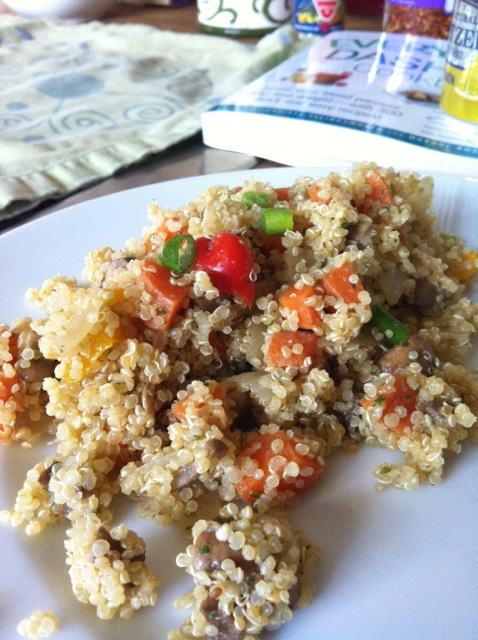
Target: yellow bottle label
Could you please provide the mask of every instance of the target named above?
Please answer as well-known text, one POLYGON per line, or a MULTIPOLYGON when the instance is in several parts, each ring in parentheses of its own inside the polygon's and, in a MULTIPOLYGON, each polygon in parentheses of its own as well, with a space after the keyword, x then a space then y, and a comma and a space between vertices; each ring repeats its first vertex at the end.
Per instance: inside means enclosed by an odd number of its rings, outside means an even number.
POLYGON ((456 0, 452 23, 450 30, 443 88, 440 104, 444 111, 453 116, 473 122, 478 122, 478 2, 474 0, 456 0))

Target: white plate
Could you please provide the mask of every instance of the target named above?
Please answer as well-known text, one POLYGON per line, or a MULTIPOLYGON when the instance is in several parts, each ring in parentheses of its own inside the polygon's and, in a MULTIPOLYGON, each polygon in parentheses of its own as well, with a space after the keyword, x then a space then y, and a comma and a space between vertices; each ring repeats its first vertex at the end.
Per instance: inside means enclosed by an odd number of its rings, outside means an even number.
MULTIPOLYGON (((328 472, 290 517, 322 546, 323 556, 319 569, 317 598, 309 608, 297 612, 292 622, 265 637, 276 640, 306 638, 326 640, 407 640, 478 639, 478 515, 477 450, 470 444, 459 457, 449 460, 444 481, 439 487, 425 486, 414 492, 391 490, 376 494, 370 468, 393 457, 381 449, 362 448, 356 456, 340 455, 330 460, 328 472)), ((141 611, 129 621, 115 620, 103 623, 96 618, 93 608, 77 602, 71 591, 63 554, 63 526, 55 527, 46 535, 31 539, 7 526, 0 526, 1 569, 0 574, 0 639, 14 640, 16 623, 35 609, 52 609, 61 619, 60 631, 53 637, 63 640, 125 640, 134 637, 143 640, 166 640, 167 630, 179 626, 186 612, 175 612, 172 599, 191 588, 191 580, 175 567, 175 556, 183 546, 174 529, 161 530, 125 511, 119 515, 147 540, 147 561, 161 577, 158 606, 141 611)), ((251 175, 277 186, 288 186, 297 175, 325 175, 326 169, 297 169, 285 168, 210 175, 142 187, 81 204, 40 219, 0 236, 1 275, 0 286, 0 319, 5 322, 33 312, 23 299, 25 290, 58 273, 81 276, 84 258, 89 250, 101 246, 122 247, 127 238, 137 236, 147 223, 146 208, 152 198, 169 207, 181 206, 212 184, 238 185, 251 175)), ((463 235, 474 248, 478 248, 478 180, 437 177, 435 201, 440 230, 463 235)), ((39 451, 0 447, 0 509, 10 507, 27 471, 40 456, 39 451)))

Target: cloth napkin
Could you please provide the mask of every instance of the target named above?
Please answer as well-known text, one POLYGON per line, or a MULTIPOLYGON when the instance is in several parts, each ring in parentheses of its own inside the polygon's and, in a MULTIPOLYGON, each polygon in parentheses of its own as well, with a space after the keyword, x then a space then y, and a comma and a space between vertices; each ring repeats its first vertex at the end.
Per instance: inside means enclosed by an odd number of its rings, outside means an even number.
POLYGON ((281 28, 253 45, 217 36, 181 34, 136 24, 105 24, 98 22, 77 24, 55 21, 29 21, 13 16, 0 16, 0 221, 19 215, 45 199, 64 196, 88 184, 109 176, 118 170, 197 133, 200 129, 200 114, 215 105, 230 93, 258 76, 290 55, 296 43, 296 37, 290 27, 281 28))

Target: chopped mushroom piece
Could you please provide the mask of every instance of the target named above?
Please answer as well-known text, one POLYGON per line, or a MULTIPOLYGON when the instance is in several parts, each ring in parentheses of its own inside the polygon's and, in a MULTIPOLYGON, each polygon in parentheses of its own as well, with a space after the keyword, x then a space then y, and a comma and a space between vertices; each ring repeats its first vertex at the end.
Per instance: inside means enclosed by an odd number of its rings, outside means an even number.
MULTIPOLYGON (((176 471, 171 484, 171 489, 176 490, 181 489, 194 483, 200 478, 200 474, 193 463, 189 463, 176 471)), ((227 452, 228 449, 226 444, 222 440, 216 439, 206 440, 204 447, 210 455, 219 459, 223 457, 227 452)))
POLYGON ((108 267, 108 271, 114 271, 117 269, 123 268, 127 267, 128 263, 132 260, 135 259, 131 256, 126 256, 128 257, 124 257, 113 260, 109 266, 108 267))
POLYGON ((426 375, 432 375, 436 367, 436 357, 430 344, 423 338, 415 334, 404 344, 397 345, 390 349, 380 358, 379 364, 383 372, 393 373, 399 369, 407 368, 412 362, 416 362, 422 367, 422 372, 426 375))
POLYGON ((160 411, 164 403, 158 400, 157 389, 157 385, 156 385, 148 381, 144 386, 141 395, 141 404, 146 412, 150 415, 153 416, 160 411))
POLYGON ((243 570, 246 578, 254 578, 259 572, 259 567, 252 561, 246 561, 240 551, 234 551, 227 542, 218 540, 214 531, 210 530, 206 530, 198 536, 194 545, 193 558, 193 566, 196 571, 203 570, 208 571, 221 568, 223 561, 229 559, 234 561, 235 565, 243 570))
POLYGON ((192 619, 196 619, 204 630, 204 617, 209 627, 207 636, 218 640, 240 640, 244 637, 262 637, 262 630, 275 629, 290 619, 294 607, 307 605, 315 589, 314 580, 315 567, 318 556, 318 548, 309 542, 301 530, 294 530, 283 512, 279 512, 274 516, 258 513, 250 505, 240 510, 237 505, 230 503, 219 511, 218 517, 213 520, 198 520, 192 528, 193 541, 177 559, 177 564, 185 569, 192 576, 199 587, 188 594, 188 605, 194 612, 184 626, 188 629, 192 619))
POLYGON ((429 415, 435 425, 441 427, 449 427, 449 417, 453 412, 453 406, 450 401, 450 400, 443 396, 437 396, 428 402, 420 402, 417 407, 421 411, 429 415))
POLYGON ((356 223, 350 226, 348 230, 347 239, 350 243, 363 244, 363 242, 370 232, 373 226, 373 223, 371 219, 367 217, 364 217, 356 223))
MULTIPOLYGON (((109 531, 104 526, 100 526, 97 532, 96 541, 104 541, 110 546, 107 555, 111 561, 122 558, 127 551, 120 540, 114 539, 109 531)), ((132 557, 127 557, 131 561, 145 562, 145 552, 141 552, 141 553, 132 557)), ((89 554, 88 559, 92 562, 94 562, 96 557, 93 546, 89 554)))
POLYGON ((41 472, 38 478, 38 481, 41 486, 47 489, 52 475, 52 471, 53 465, 50 465, 41 472))
POLYGON ((36 382, 41 382, 46 378, 54 376, 55 361, 41 357, 39 358, 30 360, 28 367, 16 366, 15 368, 19 377, 26 381, 31 383, 36 382))
POLYGON ((217 630, 217 635, 209 636, 210 640, 242 640, 244 637, 244 632, 240 630, 235 626, 233 617, 226 614, 219 609, 218 605, 218 601, 211 597, 207 597, 201 604, 201 609, 209 622, 215 626, 217 630))
POLYGON ((193 483, 198 480, 200 475, 192 462, 179 469, 174 475, 173 479, 171 483, 171 489, 176 490, 181 489, 193 483))
POLYGON ((226 453, 228 449, 224 441, 215 438, 206 441, 205 446, 206 449, 210 455, 215 457, 219 459, 223 457, 226 453))
POLYGON ((15 369, 19 377, 29 383, 42 382, 45 378, 52 377, 54 373, 55 366, 58 362, 43 357, 38 351, 39 335, 34 331, 28 330, 19 333, 17 346, 20 356, 15 365, 15 369), (21 357, 22 352, 28 351, 34 352, 33 357, 25 358, 21 357))
POLYGON ((420 278, 416 280, 413 306, 421 312, 425 314, 434 310, 436 306, 442 302, 445 297, 443 291, 440 290, 438 286, 426 278, 420 278))

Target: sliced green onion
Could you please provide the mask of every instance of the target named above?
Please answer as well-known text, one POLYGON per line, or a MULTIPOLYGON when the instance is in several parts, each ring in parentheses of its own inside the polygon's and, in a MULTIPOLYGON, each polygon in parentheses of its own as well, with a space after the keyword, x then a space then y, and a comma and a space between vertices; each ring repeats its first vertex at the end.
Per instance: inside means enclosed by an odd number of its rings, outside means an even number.
POLYGON ((262 210, 259 215, 259 222, 262 229, 267 236, 277 235, 285 233, 285 231, 293 229, 293 214, 291 210, 282 207, 280 208, 267 208, 262 210))
POLYGON ((371 324, 379 330, 392 344, 396 345, 408 340, 411 334, 410 333, 406 326, 380 305, 376 304, 372 306, 372 315, 371 324))
POLYGON ((192 235, 188 234, 179 234, 167 241, 159 258, 162 265, 179 274, 183 274, 190 270, 194 263, 196 252, 196 243, 192 235))
POLYGON ((457 236, 452 234, 442 233, 440 233, 439 235, 442 240, 445 241, 456 241, 461 239, 457 236))
POLYGON ((251 191, 246 191, 242 196, 241 201, 246 207, 251 208, 255 204, 263 208, 270 206, 272 202, 271 197, 267 194, 263 192, 251 191))

